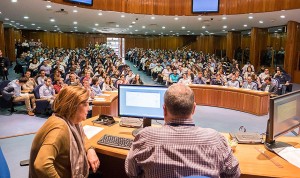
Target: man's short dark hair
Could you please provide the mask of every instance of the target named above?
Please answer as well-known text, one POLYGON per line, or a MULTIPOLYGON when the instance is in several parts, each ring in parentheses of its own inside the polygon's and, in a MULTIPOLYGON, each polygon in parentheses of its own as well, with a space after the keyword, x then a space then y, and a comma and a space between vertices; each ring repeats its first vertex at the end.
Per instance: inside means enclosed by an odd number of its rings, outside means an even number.
POLYGON ((269 81, 271 82, 271 76, 270 78, 269 76, 265 78, 264 81, 268 80, 269 81))
POLYGON ((169 112, 173 115, 176 116, 180 117, 181 116, 183 117, 191 115, 193 111, 194 101, 194 92, 187 86, 180 84, 176 84, 169 87, 164 96, 164 103, 169 112))
POLYGON ((18 81, 20 82, 18 83, 25 83, 29 80, 28 79, 27 77, 20 77, 18 81))

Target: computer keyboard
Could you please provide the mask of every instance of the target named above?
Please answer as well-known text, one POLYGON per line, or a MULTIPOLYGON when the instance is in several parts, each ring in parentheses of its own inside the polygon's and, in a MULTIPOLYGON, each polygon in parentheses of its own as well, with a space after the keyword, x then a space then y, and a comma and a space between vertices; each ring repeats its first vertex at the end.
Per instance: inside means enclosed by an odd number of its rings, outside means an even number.
POLYGON ((110 135, 105 134, 97 143, 101 145, 109 146, 119 148, 125 149, 129 150, 132 144, 133 140, 128 138, 126 138, 110 135))

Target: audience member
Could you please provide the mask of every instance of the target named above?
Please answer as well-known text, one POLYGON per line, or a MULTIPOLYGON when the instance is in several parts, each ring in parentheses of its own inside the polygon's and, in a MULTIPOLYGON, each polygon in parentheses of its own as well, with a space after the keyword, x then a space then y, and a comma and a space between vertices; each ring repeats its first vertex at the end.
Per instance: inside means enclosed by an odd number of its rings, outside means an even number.
POLYGON ((253 90, 257 90, 257 88, 258 88, 256 83, 252 81, 252 80, 251 76, 248 76, 247 79, 247 81, 245 81, 242 87, 243 88, 253 90))
POLYGON ((99 84, 100 84, 99 79, 98 77, 94 77, 93 79, 92 77, 92 84, 91 88, 93 93, 94 93, 94 96, 98 96, 102 95, 102 91, 99 84))
POLYGON ((167 89, 164 98, 164 107, 163 105, 165 125, 161 127, 147 127, 138 133, 129 152, 125 161, 125 171, 129 177, 184 177, 192 175, 201 175, 211 177, 240 177, 240 172, 238 160, 233 156, 232 150, 228 145, 227 139, 223 135, 212 129, 206 128, 196 127, 193 121, 192 117, 195 111, 196 104, 194 101, 194 93, 189 87, 179 84, 174 84, 167 89))
POLYGON ((39 94, 41 99, 46 99, 50 102, 51 106, 55 98, 55 91, 53 87, 51 78, 47 78, 46 80, 45 78, 45 82, 39 89, 39 94))
POLYGON ((261 87, 261 91, 266 91, 276 95, 279 93, 277 93, 278 89, 277 86, 270 81, 272 80, 271 77, 270 78, 269 76, 265 78, 264 82, 261 87))

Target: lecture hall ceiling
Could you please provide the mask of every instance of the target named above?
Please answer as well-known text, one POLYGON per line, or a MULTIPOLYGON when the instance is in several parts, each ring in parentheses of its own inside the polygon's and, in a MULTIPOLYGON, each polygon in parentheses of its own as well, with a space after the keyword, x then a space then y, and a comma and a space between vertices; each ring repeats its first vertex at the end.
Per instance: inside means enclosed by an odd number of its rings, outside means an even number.
MULTIPOLYGON (((3 21, 5 27, 13 27, 20 29, 70 33, 102 33, 125 34, 154 35, 210 35, 208 34, 224 35, 229 31, 244 31, 249 30, 253 27, 266 28, 286 25, 288 21, 295 21, 300 23, 300 9, 261 13, 232 15, 202 16, 163 16, 153 15, 133 14, 118 12, 94 10, 73 6, 58 4, 43 0, 0 0, 0 21, 3 21)), ((273 31, 281 32, 283 28, 276 29, 273 31)))

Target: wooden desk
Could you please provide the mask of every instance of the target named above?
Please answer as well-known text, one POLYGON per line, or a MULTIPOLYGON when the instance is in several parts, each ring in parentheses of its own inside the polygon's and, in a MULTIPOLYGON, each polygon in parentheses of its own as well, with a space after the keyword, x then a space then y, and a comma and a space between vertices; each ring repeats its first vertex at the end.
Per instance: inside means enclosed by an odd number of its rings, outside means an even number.
POLYGON ((103 114, 115 116, 118 116, 118 92, 113 92, 105 91, 104 94, 110 96, 98 96, 93 100, 92 105, 93 105, 92 110, 92 116, 98 116, 99 114, 103 114), (105 100, 97 100, 97 98, 101 98, 105 100))
MULTIPOLYGON (((261 144, 257 145, 239 144, 236 148, 235 155, 239 161, 242 174, 241 178, 242 177, 285 177, 294 178, 299 177, 300 169, 292 165, 286 161, 275 154, 265 150, 264 146, 261 144), (269 155, 273 160, 277 162, 283 166, 283 168, 279 168, 275 165, 263 155, 256 150, 255 147, 263 149, 267 155, 269 155)), ((124 170, 124 161, 129 150, 120 149, 106 146, 98 145, 97 142, 104 134, 108 134, 123 137, 129 138, 133 138, 131 132, 135 129, 129 128, 121 127, 117 124, 110 127, 94 124, 105 129, 90 139, 91 144, 95 147, 97 153, 98 153, 101 160, 101 168, 106 176, 104 177, 126 177, 124 170), (118 171, 116 171, 118 166, 118 171), (113 168, 113 170, 109 170, 113 168)), ((286 142, 296 147, 300 147, 300 137, 280 137, 278 140, 286 142)), ((93 125, 92 120, 96 119, 96 117, 83 121, 83 125, 93 125)), ((229 134, 223 134, 227 137, 229 137, 229 134)), ((118 117, 114 119, 119 120, 118 117)))
POLYGON ((202 105, 219 107, 231 109, 249 113, 256 115, 264 115, 268 114, 270 94, 267 92, 251 90, 246 89, 229 87, 210 85, 197 85, 193 84, 188 86, 194 91, 195 97, 195 101, 197 105, 202 105))

